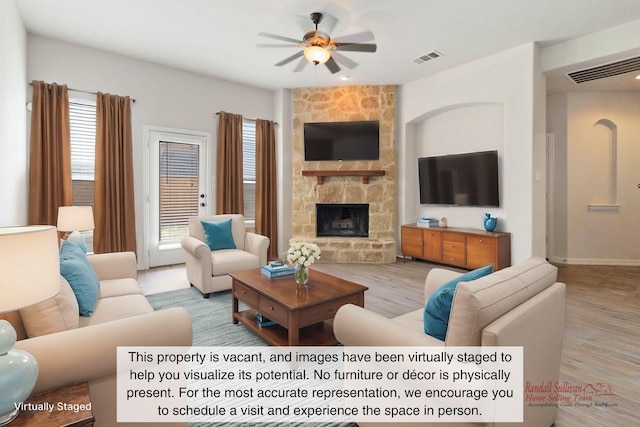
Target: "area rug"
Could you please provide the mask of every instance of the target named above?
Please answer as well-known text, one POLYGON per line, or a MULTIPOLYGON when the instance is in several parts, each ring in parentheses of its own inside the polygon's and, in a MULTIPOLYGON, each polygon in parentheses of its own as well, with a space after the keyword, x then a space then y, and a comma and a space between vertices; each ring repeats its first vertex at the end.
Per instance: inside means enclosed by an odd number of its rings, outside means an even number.
MULTIPOLYGON (((193 346, 263 346, 268 345, 248 330, 243 325, 232 323, 231 290, 211 294, 210 299, 205 299, 195 287, 188 288, 148 295, 146 297, 155 310, 165 309, 172 307, 182 307, 186 308, 191 318, 193 330, 193 346)), ((348 427, 354 425, 350 423, 345 424, 337 423, 280 423, 276 424, 268 423, 189 423, 188 427, 220 427, 224 426, 245 427, 331 427, 348 427)))
POLYGON ((192 322, 193 332, 193 346, 254 346, 265 345, 267 344, 240 324, 232 324, 231 290, 214 293, 207 299, 194 287, 189 288, 149 295, 145 296, 155 310, 173 307, 185 307, 189 313, 192 322))

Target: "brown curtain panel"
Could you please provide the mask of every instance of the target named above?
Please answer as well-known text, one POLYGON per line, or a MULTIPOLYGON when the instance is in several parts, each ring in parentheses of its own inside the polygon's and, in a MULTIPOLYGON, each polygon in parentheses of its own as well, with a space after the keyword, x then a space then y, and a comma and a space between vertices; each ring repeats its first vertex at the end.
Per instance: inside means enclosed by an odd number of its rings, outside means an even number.
POLYGON ((58 206, 72 205, 71 155, 68 90, 66 85, 48 84, 41 81, 32 81, 33 91, 31 120, 30 151, 29 209, 28 216, 29 224, 37 224, 56 225, 58 206))
POLYGON ((95 197, 94 218, 95 224, 93 248, 96 253, 136 251, 136 241, 132 146, 130 98, 99 93, 96 100, 96 153, 95 176, 95 197))
POLYGON ((220 112, 219 117, 217 140, 216 183, 216 214, 244 214, 243 189, 243 163, 242 140, 242 115, 220 112))
POLYGON ((273 121, 256 119, 256 219, 255 228, 257 233, 266 236, 270 238, 270 244, 268 252, 268 259, 272 260, 278 258, 278 254, 277 239, 278 235, 277 224, 277 180, 276 157, 275 128, 273 121))

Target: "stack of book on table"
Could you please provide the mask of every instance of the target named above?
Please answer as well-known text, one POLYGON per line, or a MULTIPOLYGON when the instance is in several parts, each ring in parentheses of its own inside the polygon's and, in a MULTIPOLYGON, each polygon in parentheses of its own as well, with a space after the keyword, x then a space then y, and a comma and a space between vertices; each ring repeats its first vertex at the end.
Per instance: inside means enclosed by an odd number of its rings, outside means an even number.
POLYGON ((420 227, 428 228, 433 227, 438 227, 439 225, 439 219, 435 218, 425 217, 418 217, 417 220, 417 226, 420 227))
POLYGON ((276 322, 270 320, 265 317, 260 313, 256 313, 255 317, 257 322, 260 327, 263 327, 272 326, 276 324, 276 322))
POLYGON ((278 277, 283 276, 294 274, 295 270, 294 266, 290 266, 281 261, 272 261, 266 265, 261 268, 261 273, 266 276, 270 278, 278 277))

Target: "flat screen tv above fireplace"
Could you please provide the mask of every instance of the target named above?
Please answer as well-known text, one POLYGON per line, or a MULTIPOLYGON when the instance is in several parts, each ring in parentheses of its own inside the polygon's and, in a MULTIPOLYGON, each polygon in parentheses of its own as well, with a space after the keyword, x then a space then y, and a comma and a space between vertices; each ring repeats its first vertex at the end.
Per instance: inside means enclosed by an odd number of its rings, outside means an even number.
POLYGON ((379 121, 350 121, 346 122, 328 122, 304 123, 304 145, 305 161, 324 161, 339 160, 346 161, 369 160, 379 160, 379 121))

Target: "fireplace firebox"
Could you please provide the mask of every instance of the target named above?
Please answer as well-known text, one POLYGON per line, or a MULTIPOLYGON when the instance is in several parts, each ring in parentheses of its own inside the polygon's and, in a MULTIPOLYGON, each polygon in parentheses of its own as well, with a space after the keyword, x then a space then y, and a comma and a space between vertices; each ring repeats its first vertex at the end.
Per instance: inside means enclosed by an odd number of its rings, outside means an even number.
POLYGON ((317 237, 327 237, 331 236, 344 237, 368 237, 369 233, 369 204, 316 204, 316 215, 317 221, 316 233, 317 237))

